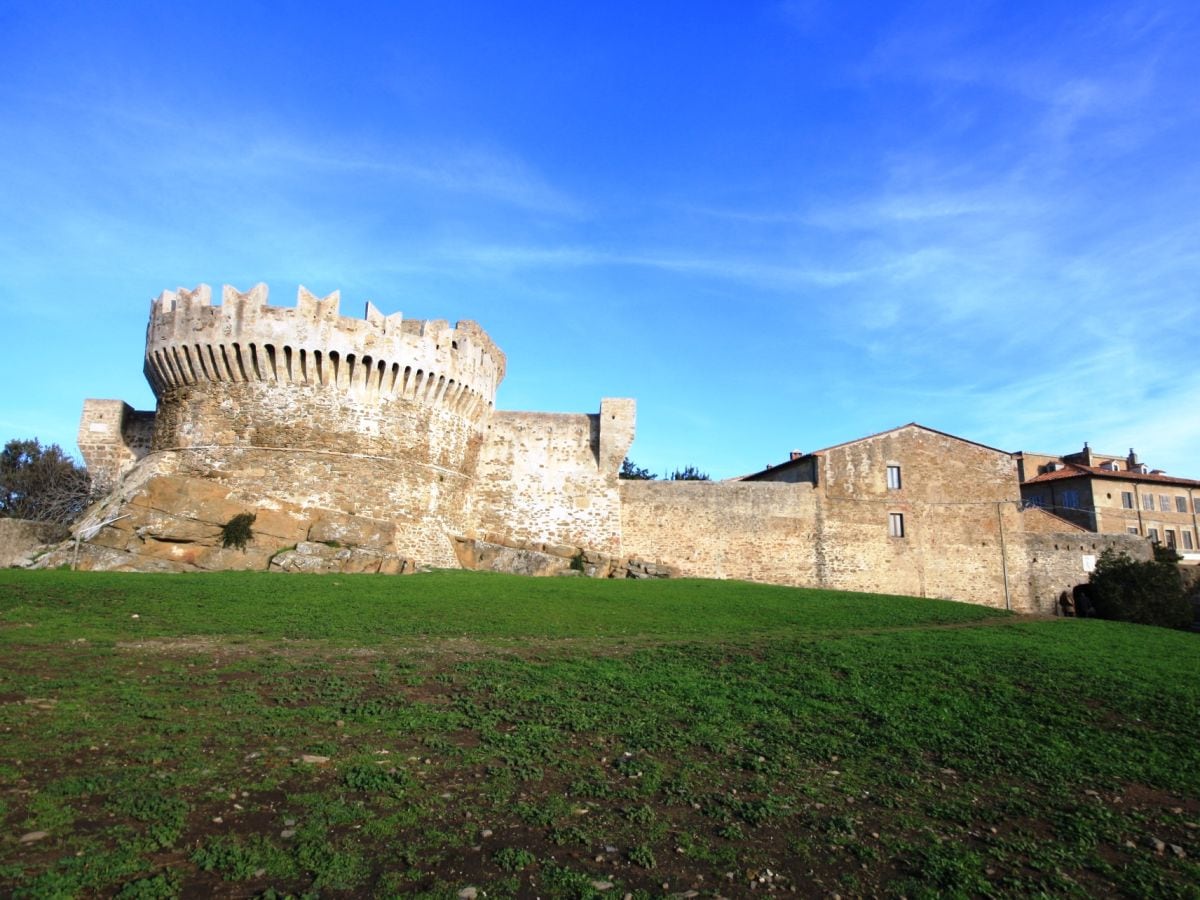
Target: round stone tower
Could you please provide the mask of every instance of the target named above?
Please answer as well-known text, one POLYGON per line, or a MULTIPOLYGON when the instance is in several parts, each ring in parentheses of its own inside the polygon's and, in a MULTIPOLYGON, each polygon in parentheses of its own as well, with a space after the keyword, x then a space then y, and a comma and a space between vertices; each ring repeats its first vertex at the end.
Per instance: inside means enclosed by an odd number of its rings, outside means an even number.
POLYGON ((475 322, 405 321, 400 314, 384 316, 368 302, 363 320, 339 316, 339 293, 318 299, 301 286, 296 307, 269 307, 265 284, 242 293, 226 285, 220 305, 213 306, 209 286, 163 293, 151 303, 144 370, 158 401, 151 452, 177 455, 180 474, 214 479, 232 489, 303 507, 324 508, 396 523, 396 551, 436 564, 455 564, 447 535, 461 532, 469 484, 505 366, 505 356, 475 322))

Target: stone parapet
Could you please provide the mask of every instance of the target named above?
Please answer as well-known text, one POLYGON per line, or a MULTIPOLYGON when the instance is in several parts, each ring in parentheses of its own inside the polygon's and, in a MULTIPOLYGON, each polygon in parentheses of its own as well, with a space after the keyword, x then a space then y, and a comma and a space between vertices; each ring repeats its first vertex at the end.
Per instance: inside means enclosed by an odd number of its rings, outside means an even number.
POLYGON ((405 320, 400 313, 385 316, 368 301, 363 319, 341 316, 339 291, 320 299, 301 286, 295 308, 268 305, 268 287, 262 283, 243 293, 226 284, 220 305, 213 305, 211 287, 202 284, 193 290, 165 291, 152 302, 146 342, 145 373, 157 398, 177 389, 204 383, 232 384, 251 382, 315 386, 348 393, 361 402, 401 399, 425 405, 439 405, 473 421, 487 417, 494 405, 496 389, 505 374, 506 358, 477 323, 463 320, 452 327, 444 320, 405 320))

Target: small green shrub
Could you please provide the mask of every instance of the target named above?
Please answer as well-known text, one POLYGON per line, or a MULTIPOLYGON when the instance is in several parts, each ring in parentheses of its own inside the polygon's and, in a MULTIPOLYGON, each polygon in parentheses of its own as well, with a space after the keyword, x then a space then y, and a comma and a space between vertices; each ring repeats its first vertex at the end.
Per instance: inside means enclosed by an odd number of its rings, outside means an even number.
POLYGON ((522 849, 507 847, 496 852, 493 858, 497 865, 506 872, 516 872, 524 869, 536 862, 536 857, 529 851, 522 849))
POLYGON ((411 778, 403 771, 395 768, 387 769, 369 763, 349 766, 342 774, 342 783, 351 790, 372 794, 388 795, 400 797, 411 784, 411 778))
POLYGON ((641 844, 631 849, 628 853, 628 857, 631 863, 640 867, 647 869, 655 869, 657 862, 651 848, 646 844, 641 844))
POLYGON ((110 810, 146 824, 146 835, 155 848, 168 849, 178 841, 185 827, 189 806, 185 801, 177 797, 155 792, 147 788, 139 788, 118 794, 105 805, 110 810))
POLYGON ((241 513, 230 519, 221 529, 221 539, 223 548, 236 547, 244 552, 247 542, 253 539, 252 523, 256 520, 256 515, 251 513, 241 513))
POLYGON ((1187 600, 1174 552, 1157 553, 1152 561, 1136 561, 1124 552, 1117 553, 1109 549, 1102 553, 1090 578, 1090 590, 1094 607, 1100 617, 1113 620, 1177 628, 1188 628, 1192 620, 1191 604, 1187 600))
POLYGON ((217 871, 227 880, 247 880, 257 877, 260 870, 271 877, 287 877, 295 874, 295 864, 284 851, 262 835, 255 835, 245 840, 232 836, 223 836, 212 839, 194 851, 190 858, 202 871, 217 871))
POLYGON ((548 862, 542 869, 542 882, 551 896, 555 896, 580 900, 597 900, 604 895, 592 886, 592 876, 587 873, 548 862))
POLYGON ((127 882, 115 896, 117 900, 173 900, 181 894, 181 879, 179 873, 172 869, 168 869, 161 873, 127 882))

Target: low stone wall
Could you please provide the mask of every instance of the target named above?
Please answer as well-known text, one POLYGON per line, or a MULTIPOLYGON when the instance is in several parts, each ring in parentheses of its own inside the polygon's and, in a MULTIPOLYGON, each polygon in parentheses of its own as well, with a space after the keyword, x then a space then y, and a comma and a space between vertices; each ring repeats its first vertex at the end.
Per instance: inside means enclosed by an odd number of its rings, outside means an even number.
POLYGON ((67 529, 61 525, 10 518, 0 518, 0 567, 28 566, 38 554, 67 536, 67 529))
POLYGON ((1061 532, 1057 534, 1026 534, 1018 536, 1020 557, 1024 562, 1024 570, 1013 573, 1015 587, 1018 582, 1028 592, 1024 607, 1026 611, 1051 615, 1056 614, 1059 595, 1064 591, 1070 594, 1075 586, 1088 582, 1091 570, 1102 553, 1108 549, 1127 554, 1133 559, 1145 561, 1153 558, 1152 546, 1148 540, 1134 535, 1061 532))

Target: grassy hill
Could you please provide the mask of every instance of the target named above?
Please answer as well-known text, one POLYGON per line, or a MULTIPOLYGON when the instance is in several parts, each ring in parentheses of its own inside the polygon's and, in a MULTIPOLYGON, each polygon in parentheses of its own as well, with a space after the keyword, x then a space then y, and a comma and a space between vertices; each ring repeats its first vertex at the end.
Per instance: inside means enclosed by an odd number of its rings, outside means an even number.
POLYGON ((0 571, 0 894, 23 896, 447 896, 620 897, 627 893, 737 896, 794 890, 803 895, 1063 894, 1196 897, 1200 876, 1200 646, 1195 635, 1095 621, 1028 619, 969 604, 709 581, 605 582, 449 572, 403 578, 232 573, 169 576, 0 571))

